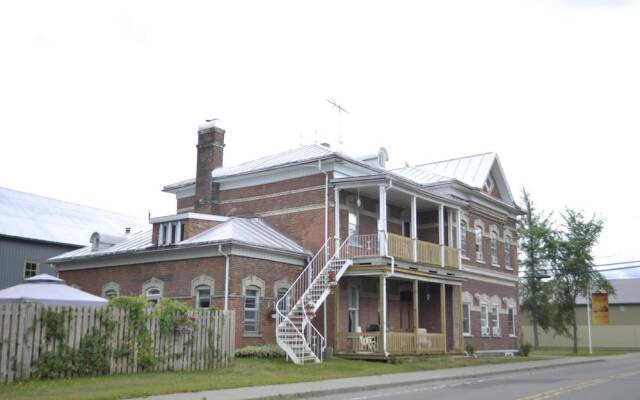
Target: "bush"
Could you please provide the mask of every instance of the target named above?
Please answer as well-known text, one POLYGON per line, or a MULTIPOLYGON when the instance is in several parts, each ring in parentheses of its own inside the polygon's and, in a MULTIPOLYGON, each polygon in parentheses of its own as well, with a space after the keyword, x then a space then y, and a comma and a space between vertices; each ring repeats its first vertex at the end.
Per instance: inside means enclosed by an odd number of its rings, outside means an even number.
POLYGON ((530 343, 526 343, 526 342, 520 345, 520 352, 522 356, 527 357, 528 357, 532 346, 530 343))
POLYGON ((285 352, 278 346, 273 344, 266 344, 268 345, 252 346, 248 346, 240 349, 236 351, 235 356, 241 358, 262 358, 267 359, 282 358, 285 356, 285 352))
POLYGON ((465 347, 466 351, 469 357, 470 356, 474 356, 475 354, 475 348, 474 344, 470 343, 468 343, 465 347))

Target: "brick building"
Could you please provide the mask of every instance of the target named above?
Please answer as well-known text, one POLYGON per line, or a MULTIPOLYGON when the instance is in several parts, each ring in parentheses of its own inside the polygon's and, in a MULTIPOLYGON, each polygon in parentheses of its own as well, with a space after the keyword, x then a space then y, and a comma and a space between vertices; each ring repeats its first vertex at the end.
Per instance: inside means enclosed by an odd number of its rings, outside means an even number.
POLYGON ((497 155, 490 153, 391 170, 385 166, 389 156, 384 148, 374 155, 356 158, 335 151, 326 145, 308 145, 233 166, 222 166, 225 131, 209 122, 198 129, 196 178, 165 186, 164 191, 176 195, 177 214, 150 220, 154 229, 133 234, 121 242, 103 247, 97 238, 87 247, 52 259, 62 278, 100 296, 144 294, 151 302, 165 296, 191 302, 197 307, 215 306, 237 311, 237 345, 277 342, 295 362, 316 361, 326 347, 331 347, 334 353, 352 357, 383 358, 392 355, 463 351, 465 343, 473 342, 478 351, 513 351, 518 348, 516 231, 515 218, 520 212, 512 197, 497 155))

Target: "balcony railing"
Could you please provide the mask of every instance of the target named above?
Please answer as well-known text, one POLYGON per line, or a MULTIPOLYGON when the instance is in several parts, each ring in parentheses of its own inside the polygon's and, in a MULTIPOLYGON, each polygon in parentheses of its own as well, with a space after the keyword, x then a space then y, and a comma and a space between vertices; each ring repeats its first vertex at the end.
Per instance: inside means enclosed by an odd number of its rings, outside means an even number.
MULTIPOLYGON (((420 354, 445 353, 445 339, 443 334, 439 333, 388 332, 387 333, 387 351, 391 354, 420 354)), ((352 332, 340 332, 338 335, 338 352, 349 354, 362 354, 362 355, 383 353, 382 342, 382 332, 364 332, 360 333, 352 332)))
POLYGON ((445 266, 455 268, 459 268, 459 249, 443 246, 433 243, 419 240, 415 240, 415 250, 414 247, 414 241, 410 238, 395 234, 388 233, 386 237, 381 238, 379 234, 353 235, 350 239, 346 251, 352 258, 365 257, 370 257, 384 255, 380 252, 381 244, 386 242, 388 256, 392 256, 397 259, 406 261, 441 266, 441 248, 444 248, 445 266))

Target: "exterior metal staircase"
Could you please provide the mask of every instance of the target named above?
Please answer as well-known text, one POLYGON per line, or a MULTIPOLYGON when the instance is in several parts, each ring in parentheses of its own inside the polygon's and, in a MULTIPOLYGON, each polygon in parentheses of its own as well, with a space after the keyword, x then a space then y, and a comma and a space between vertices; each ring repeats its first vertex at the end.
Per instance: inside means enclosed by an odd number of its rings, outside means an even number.
POLYGON ((276 302, 276 339, 278 344, 286 353, 289 359, 298 365, 310 362, 321 362, 323 353, 326 347, 326 340, 312 323, 313 314, 324 302, 331 291, 330 282, 334 273, 336 283, 352 263, 349 253, 349 237, 344 241, 336 251, 334 239, 329 238, 312 259, 286 293, 276 302))

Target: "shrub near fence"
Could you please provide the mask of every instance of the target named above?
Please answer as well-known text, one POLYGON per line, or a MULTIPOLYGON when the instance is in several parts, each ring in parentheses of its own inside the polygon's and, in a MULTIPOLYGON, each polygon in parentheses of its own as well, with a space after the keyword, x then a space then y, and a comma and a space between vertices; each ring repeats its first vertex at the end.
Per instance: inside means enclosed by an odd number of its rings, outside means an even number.
POLYGON ((163 312, 163 307, 152 308, 128 307, 68 307, 31 304, 0 304, 0 383, 39 378, 89 376, 148 371, 182 370, 202 370, 227 366, 233 360, 235 348, 234 337, 235 316, 233 312, 202 310, 183 312, 170 308, 163 312))

